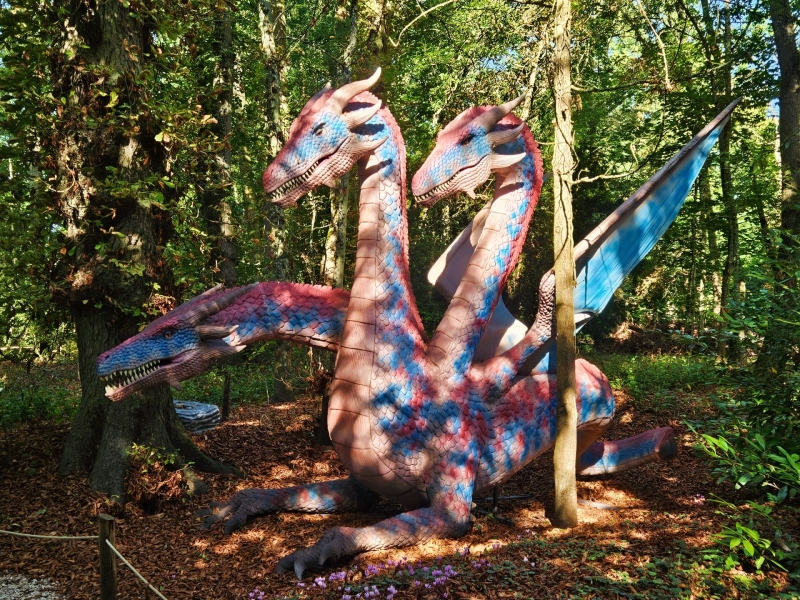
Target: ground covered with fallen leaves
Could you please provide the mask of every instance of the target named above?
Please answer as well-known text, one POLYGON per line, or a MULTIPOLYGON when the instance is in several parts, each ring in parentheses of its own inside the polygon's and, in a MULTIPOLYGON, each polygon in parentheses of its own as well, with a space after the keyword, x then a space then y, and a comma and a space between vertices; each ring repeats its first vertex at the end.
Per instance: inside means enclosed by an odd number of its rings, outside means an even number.
MULTIPOLYGON (((0 431, 0 529, 39 534, 96 535, 98 513, 111 512, 117 517, 117 548, 167 599, 382 598, 394 599, 575 598, 651 598, 798 597, 787 578, 776 571, 762 574, 724 570, 703 558, 703 551, 713 545, 711 536, 726 523, 711 500, 714 495, 743 504, 731 488, 715 485, 707 460, 697 455, 683 419, 701 419, 708 408, 697 391, 684 391, 653 407, 618 392, 617 419, 605 438, 627 437, 653 427, 669 425, 676 429, 680 448, 678 459, 666 464, 654 464, 611 477, 582 479, 577 486, 580 499, 615 507, 614 511, 583 503, 579 508, 580 525, 572 530, 554 530, 544 514, 552 498, 552 461, 547 454, 522 471, 501 489, 501 497, 531 495, 527 498, 502 500, 498 518, 488 513, 492 503, 478 500, 474 526, 462 539, 436 541, 406 549, 366 554, 297 582, 293 575, 273 575, 278 558, 302 546, 312 544, 328 527, 369 525, 400 511, 398 505, 382 504, 368 514, 320 515, 271 515, 253 520, 241 531, 225 537, 220 526, 199 532, 196 511, 245 487, 280 487, 347 476, 332 450, 314 444, 314 424, 319 404, 310 398, 283 405, 248 405, 235 408, 228 423, 195 439, 209 454, 240 466, 247 474, 245 481, 223 476, 203 476, 212 489, 205 497, 165 493, 163 501, 130 502, 122 511, 88 489, 85 477, 58 478, 56 468, 69 426, 50 422, 29 423, 0 431)), ((51 578, 68 599, 87 599, 99 596, 97 543, 92 541, 51 542, 0 535, 0 572, 51 578)), ((146 598, 143 587, 121 563, 118 567, 121 599, 146 598)), ((174 488, 177 477, 165 482, 138 481, 133 473, 133 483, 174 488)))

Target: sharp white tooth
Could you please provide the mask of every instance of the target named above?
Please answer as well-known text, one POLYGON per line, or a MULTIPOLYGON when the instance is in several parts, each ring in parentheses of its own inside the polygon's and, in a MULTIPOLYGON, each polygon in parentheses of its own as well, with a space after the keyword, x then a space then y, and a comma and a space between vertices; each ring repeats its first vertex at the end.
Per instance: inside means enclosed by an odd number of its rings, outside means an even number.
POLYGON ((107 395, 109 394, 113 391, 113 387, 109 385, 106 385, 105 388, 105 394, 107 395))

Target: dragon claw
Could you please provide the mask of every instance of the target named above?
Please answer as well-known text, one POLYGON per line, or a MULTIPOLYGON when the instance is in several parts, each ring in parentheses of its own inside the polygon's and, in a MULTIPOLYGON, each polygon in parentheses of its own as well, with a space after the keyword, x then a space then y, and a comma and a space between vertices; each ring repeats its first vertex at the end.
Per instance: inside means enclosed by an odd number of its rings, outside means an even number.
POLYGON ((278 574, 283 574, 293 569, 298 579, 302 579, 304 573, 320 570, 329 560, 338 560, 344 557, 352 555, 358 552, 354 538, 354 530, 337 527, 326 531, 320 539, 311 547, 299 549, 280 559, 274 571, 278 574))
POLYGON ((255 492, 263 492, 263 490, 244 490, 235 494, 225 503, 211 502, 208 507, 197 512, 196 516, 205 518, 200 526, 200 530, 207 530, 218 522, 226 520, 224 530, 228 536, 246 523, 248 517, 265 512, 257 500, 255 492))

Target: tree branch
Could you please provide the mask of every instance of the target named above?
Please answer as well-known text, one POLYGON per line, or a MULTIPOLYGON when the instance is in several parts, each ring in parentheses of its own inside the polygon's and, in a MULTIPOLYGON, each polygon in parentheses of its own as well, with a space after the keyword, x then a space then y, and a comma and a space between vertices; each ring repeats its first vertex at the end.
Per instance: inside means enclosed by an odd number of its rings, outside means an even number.
POLYGON ((445 1, 422 12, 405 26, 403 28, 398 35, 396 43, 390 36, 387 36, 390 43, 394 48, 398 48, 400 44, 400 41, 404 33, 419 20, 423 18, 432 12, 449 4, 453 4, 457 0, 445 0, 445 1))
POLYGON ((670 83, 669 76, 668 62, 664 45, 659 34, 653 25, 645 10, 641 0, 633 0, 642 15, 646 20, 651 31, 654 35, 658 46, 660 50, 663 61, 665 82, 665 91, 670 92, 672 89, 672 84, 670 83))

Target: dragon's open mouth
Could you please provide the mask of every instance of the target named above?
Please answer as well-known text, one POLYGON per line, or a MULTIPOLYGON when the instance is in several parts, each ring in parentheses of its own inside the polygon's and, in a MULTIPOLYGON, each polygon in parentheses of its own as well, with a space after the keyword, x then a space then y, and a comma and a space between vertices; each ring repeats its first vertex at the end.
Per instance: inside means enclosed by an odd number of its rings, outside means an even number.
POLYGON ((129 386, 141 381, 160 370, 172 365, 185 361, 192 352, 184 352, 174 357, 153 360, 132 369, 122 369, 116 370, 109 374, 100 376, 100 380, 105 383, 105 392, 106 396, 110 397, 118 393, 129 386))
POLYGON ((135 368, 118 370, 104 376, 100 376, 101 381, 106 383, 105 389, 106 395, 112 394, 127 386, 143 379, 163 367, 172 363, 173 361, 169 359, 157 359, 135 368))
POLYGON ((283 196, 291 192, 309 179, 318 165, 324 160, 328 158, 328 156, 316 160, 307 171, 301 174, 284 183, 275 190, 267 194, 269 202, 274 202, 283 196))
POLYGON ((455 177, 455 175, 443 183, 438 185, 421 195, 416 197, 416 199, 419 204, 426 205, 437 199, 445 192, 446 192, 455 177))
POLYGON ((278 204, 281 198, 289 194, 309 180, 318 166, 325 161, 336 155, 341 148, 345 141, 343 140, 337 148, 329 154, 318 159, 303 173, 285 182, 271 192, 267 192, 268 201, 278 204))

